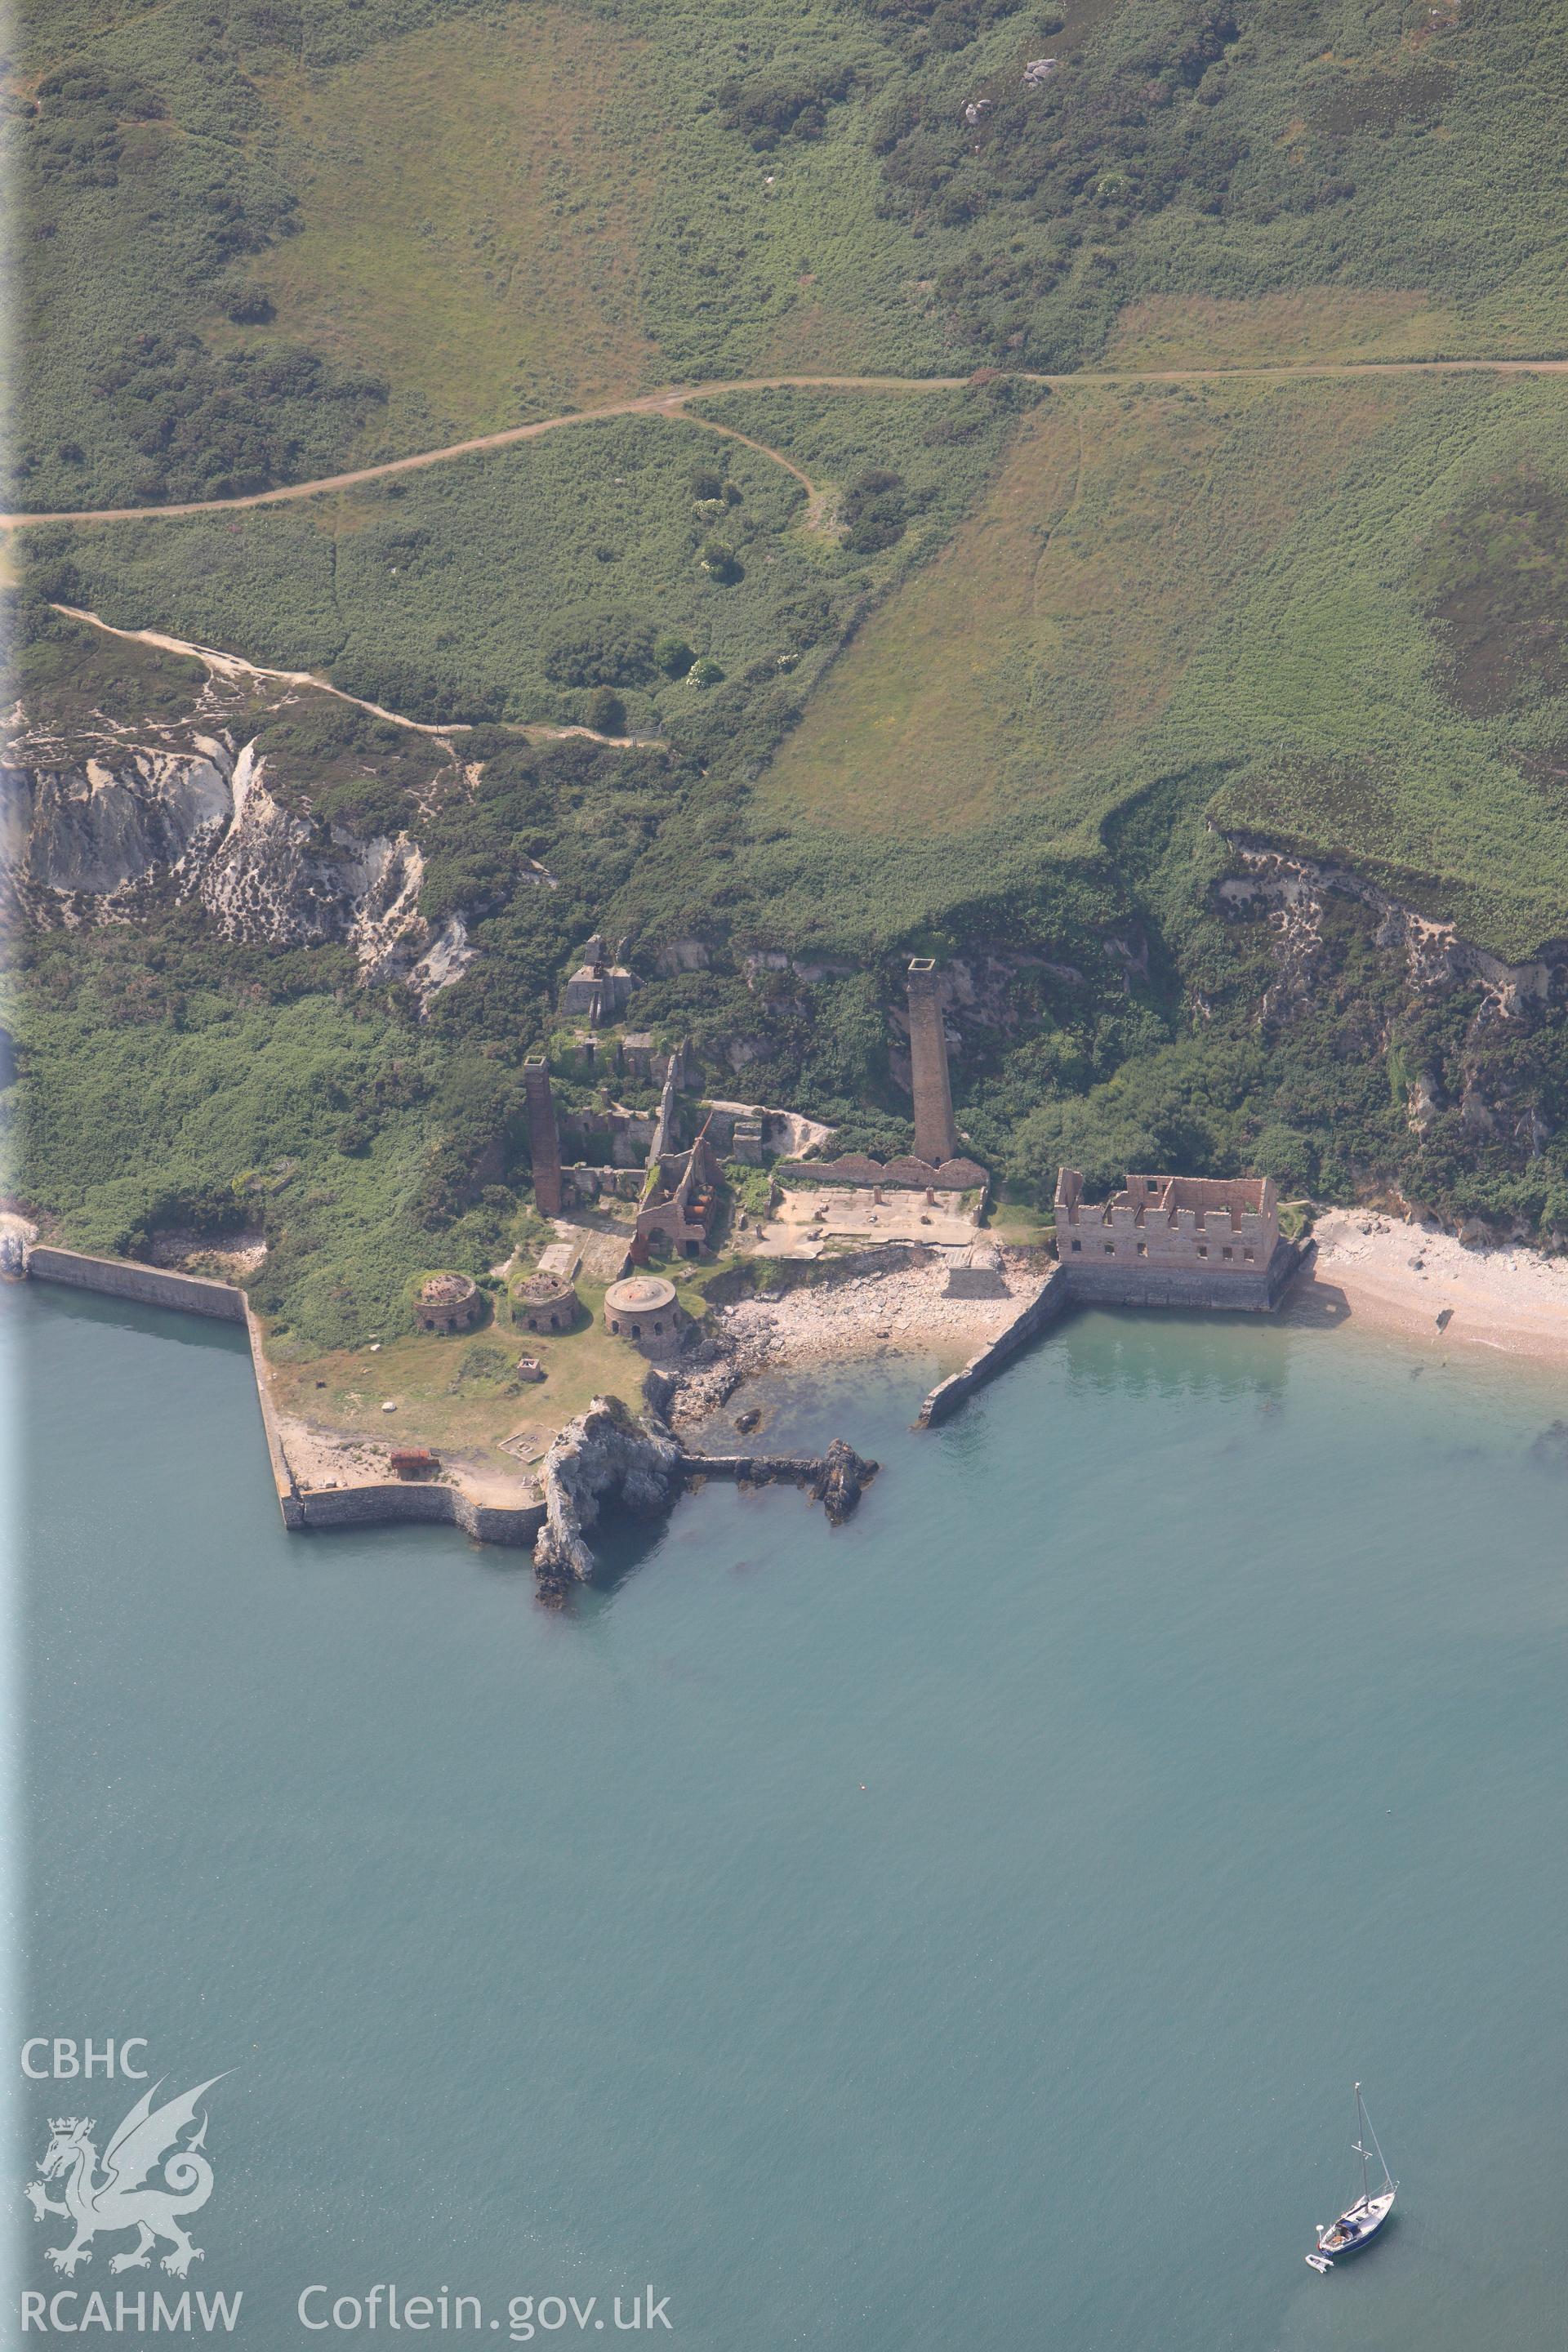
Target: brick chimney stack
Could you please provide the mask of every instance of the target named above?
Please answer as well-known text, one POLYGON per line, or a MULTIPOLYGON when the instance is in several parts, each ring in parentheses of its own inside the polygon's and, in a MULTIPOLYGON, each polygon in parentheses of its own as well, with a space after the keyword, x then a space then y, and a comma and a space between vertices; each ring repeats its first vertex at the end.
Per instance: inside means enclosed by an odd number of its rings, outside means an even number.
POLYGON ((918 958, 910 962, 907 975, 916 1157, 935 1167, 957 1155, 958 1143, 951 1097, 945 1034, 934 961, 918 958))
POLYGON ((538 1211, 542 1216, 556 1217, 562 1213, 563 1197, 560 1149, 547 1060, 542 1056, 524 1061, 523 1075, 532 1174, 538 1211))

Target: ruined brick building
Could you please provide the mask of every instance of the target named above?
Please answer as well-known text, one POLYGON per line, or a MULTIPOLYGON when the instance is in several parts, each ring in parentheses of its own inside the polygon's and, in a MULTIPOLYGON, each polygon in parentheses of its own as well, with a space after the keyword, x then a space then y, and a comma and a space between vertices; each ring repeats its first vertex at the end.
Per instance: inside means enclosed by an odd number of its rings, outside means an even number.
POLYGON ((1085 1202, 1080 1171, 1064 1167, 1058 1173, 1055 1202, 1058 1255, 1068 1273, 1073 1299, 1084 1304, 1160 1305, 1272 1308, 1300 1260, 1296 1247, 1279 1234, 1277 1191, 1270 1178, 1216 1180, 1129 1173, 1123 1190, 1100 1204, 1085 1202))

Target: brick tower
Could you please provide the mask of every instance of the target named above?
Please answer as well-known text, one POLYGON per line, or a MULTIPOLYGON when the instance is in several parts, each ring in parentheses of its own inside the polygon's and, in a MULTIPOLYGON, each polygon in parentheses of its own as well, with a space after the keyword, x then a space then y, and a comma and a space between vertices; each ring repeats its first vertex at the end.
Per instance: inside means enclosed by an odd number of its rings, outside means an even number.
POLYGON ((934 961, 926 958, 911 961, 907 977, 916 1157, 934 1166, 956 1156, 958 1143, 952 1104, 944 1027, 934 961))
POLYGON ((532 1173, 538 1212, 545 1217, 556 1217, 562 1213, 563 1197, 560 1149, 547 1060, 542 1056, 524 1061, 523 1074, 532 1173))

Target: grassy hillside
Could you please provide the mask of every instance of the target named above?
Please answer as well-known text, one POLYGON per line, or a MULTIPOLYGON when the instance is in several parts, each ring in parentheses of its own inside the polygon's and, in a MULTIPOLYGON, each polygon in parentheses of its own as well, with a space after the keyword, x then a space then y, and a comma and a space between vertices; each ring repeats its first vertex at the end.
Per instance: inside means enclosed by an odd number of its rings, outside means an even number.
POLYGON ((433 427, 457 436, 588 404, 664 379, 664 362, 641 322, 637 289, 637 244, 657 188, 656 131, 643 104, 647 40, 608 41, 593 17, 540 5, 468 20, 458 41, 446 24, 400 35, 330 72, 296 59, 260 75, 258 85, 297 164, 301 232, 258 256, 246 279, 272 308, 271 333, 378 376, 395 390, 386 429, 433 427))
MULTIPOLYGON (((1556 1003, 1500 1011, 1479 982, 1425 988, 1366 908, 1331 899, 1304 963, 1218 898, 1229 827, 1345 863, 1508 957, 1568 938, 1568 439, 1563 380, 1365 374, 1365 358, 1568 350, 1559 142, 1568 81, 1568 0, 58 0, 22 26, 5 131, 25 208, 17 501, 36 509, 221 497, 586 404, 634 385, 811 370, 977 377, 963 391, 719 393, 692 414, 584 424, 514 449, 286 508, 26 534, 25 574, 49 596, 332 678, 412 718, 470 727, 465 786, 421 795, 386 738, 337 709, 268 721, 274 780, 321 817, 418 832, 431 920, 461 911, 479 955, 423 1024, 406 994, 364 995, 335 950, 241 954, 178 909, 134 929, 35 942, 16 984, 30 1113, 25 1184, 82 1240, 128 1247, 160 1222, 259 1205, 270 1243, 264 1301, 307 1350, 341 1347, 395 1318, 409 1265, 490 1263, 527 1201, 516 1092, 521 1054, 550 1034, 562 971, 591 926, 630 933, 647 978, 637 1017, 689 1039, 707 1081, 820 1112, 867 1148, 909 1140, 888 1010, 911 949, 963 958, 975 979, 956 1084, 975 1145, 1035 1196, 1066 1152, 1098 1178, 1133 1161, 1272 1170, 1294 1188, 1352 1194, 1384 1182, 1568 1234, 1568 1068, 1556 1003), (1008 372, 1318 362, 1338 377, 1028 388, 1008 372), (516 730, 542 722, 656 739, 655 749, 531 748, 516 730), (706 954, 659 973, 658 950, 679 939, 706 954)), ((67 730, 93 708, 177 709, 193 675, 66 632, 32 648, 24 686, 67 730)))
POLYGON ((1027 838, 1040 856, 1093 856, 1109 814, 1156 776, 1205 764, 1226 778, 1214 804, 1220 820, 1351 860, 1504 953, 1523 954, 1568 933, 1568 819, 1553 751, 1568 730, 1553 535, 1568 467, 1568 393, 1554 381, 1392 379, 1060 394, 1029 419, 987 499, 927 570, 883 604, 840 660, 757 789, 761 809, 799 833, 810 871, 824 833, 876 840, 879 872, 896 856, 927 872, 933 830, 952 835, 949 887, 957 892, 1027 838), (1483 686, 1455 683, 1453 634, 1468 626, 1466 660, 1483 686))
POLYGON ((17 498, 32 506, 142 502, 311 476, 354 454, 417 447, 651 381, 808 367, 930 374, 992 363, 1069 369, 1110 352, 1139 365, 1190 356, 1568 349, 1557 131, 1568 92, 1568 0, 749 0, 720 17, 698 0, 165 0, 150 8, 34 7, 22 30, 6 131, 30 226, 17 251, 28 368, 21 399, 17 498), (1023 65, 1046 55, 1052 72, 1026 87, 1023 65))
POLYGON ((351 494, 237 516, 52 530, 28 534, 23 553, 57 593, 122 627, 153 625, 268 663, 326 669, 338 684, 415 718, 584 722, 595 686, 615 689, 632 730, 689 739, 770 690, 797 707, 831 649, 882 584, 908 571, 932 539, 946 535, 990 475, 1016 411, 1003 394, 978 390, 889 402, 852 395, 734 396, 710 408, 715 420, 754 439, 786 435, 796 462, 838 509, 879 501, 886 512, 822 530, 809 527, 805 488, 785 467, 692 421, 651 417, 597 423, 351 494), (855 487, 877 472, 896 477, 894 488, 870 494, 855 487), (719 672, 707 686, 692 682, 694 657, 719 672), (600 635, 605 646, 580 659, 571 650, 600 635))
POLYGON ((1568 390, 1556 379, 1355 377, 1060 392, 1023 410, 997 391, 882 395, 783 392, 709 400, 702 415, 786 457, 821 492, 820 528, 797 478, 745 443, 664 417, 600 423, 351 495, 237 517, 50 530, 27 541, 38 578, 123 626, 157 625, 268 662, 322 668, 345 688, 422 719, 584 723, 608 688, 622 726, 693 752, 738 792, 736 846, 779 931, 835 946, 951 922, 978 896, 1026 898, 1045 866, 1098 868, 1108 817, 1162 774, 1212 770, 1216 819, 1354 864, 1500 953, 1521 956, 1568 933, 1568 844, 1558 747, 1568 734, 1552 547, 1568 476, 1568 390))

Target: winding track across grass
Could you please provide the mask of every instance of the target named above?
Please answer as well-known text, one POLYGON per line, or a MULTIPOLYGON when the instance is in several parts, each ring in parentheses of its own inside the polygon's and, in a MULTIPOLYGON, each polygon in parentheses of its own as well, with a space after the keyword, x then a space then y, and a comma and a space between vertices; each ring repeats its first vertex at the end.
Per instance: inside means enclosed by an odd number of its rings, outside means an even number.
MULTIPOLYGON (((973 379, 965 376, 917 378, 839 375, 784 375, 669 387, 633 398, 501 430, 432 450, 311 480, 237 497, 124 509, 0 514, 0 529, 167 519, 248 509, 326 495, 460 457, 504 448, 567 426, 646 414, 679 415, 691 402, 728 394, 796 388, 909 394, 963 389, 973 379)), ((1056 374, 1010 370, 1009 380, 1059 389, 1216 381, 1264 377, 1288 380, 1439 373, 1568 373, 1568 359, 1455 359, 1220 366, 1056 374)), ((821 528, 830 496, 783 454, 710 419, 690 415, 692 425, 738 441, 781 466, 803 484, 808 492, 807 528, 821 528)))
MULTIPOLYGON (((434 739, 452 752, 451 737, 474 731, 473 722, 424 723, 344 690, 321 675, 256 664, 244 657, 149 628, 127 629, 109 623, 91 611, 57 603, 51 608, 68 618, 131 642, 140 643, 198 660, 218 674, 232 678, 249 677, 318 690, 379 719, 434 739)), ((612 736, 581 725, 521 724, 495 721, 501 730, 535 740, 560 740, 580 737, 615 749, 666 749, 662 738, 612 736)))

